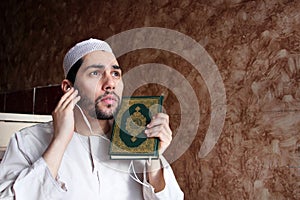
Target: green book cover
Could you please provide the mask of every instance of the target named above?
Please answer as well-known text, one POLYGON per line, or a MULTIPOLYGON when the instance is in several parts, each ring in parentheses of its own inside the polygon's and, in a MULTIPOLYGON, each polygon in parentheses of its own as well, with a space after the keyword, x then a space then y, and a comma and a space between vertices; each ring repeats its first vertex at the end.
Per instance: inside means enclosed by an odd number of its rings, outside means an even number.
POLYGON ((159 138, 147 138, 144 132, 146 125, 150 123, 152 116, 162 111, 162 106, 163 96, 133 96, 131 97, 123 97, 121 105, 117 115, 116 115, 112 131, 111 143, 109 152, 111 159, 158 159, 158 152, 159 138))

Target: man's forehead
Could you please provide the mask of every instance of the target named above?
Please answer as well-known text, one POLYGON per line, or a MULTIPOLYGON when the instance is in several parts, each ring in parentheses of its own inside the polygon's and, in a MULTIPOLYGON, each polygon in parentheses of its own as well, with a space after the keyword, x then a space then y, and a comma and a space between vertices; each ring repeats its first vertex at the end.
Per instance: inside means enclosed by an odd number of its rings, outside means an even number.
POLYGON ((109 66, 118 65, 118 63, 114 55, 111 53, 103 51, 95 51, 88 54, 83 57, 83 61, 82 65, 84 66, 97 65, 109 66))
POLYGON ((92 64, 94 65, 89 65, 84 67, 83 70, 84 71, 99 69, 99 70, 114 69, 119 69, 121 70, 120 66, 116 65, 108 65, 96 64, 92 64))

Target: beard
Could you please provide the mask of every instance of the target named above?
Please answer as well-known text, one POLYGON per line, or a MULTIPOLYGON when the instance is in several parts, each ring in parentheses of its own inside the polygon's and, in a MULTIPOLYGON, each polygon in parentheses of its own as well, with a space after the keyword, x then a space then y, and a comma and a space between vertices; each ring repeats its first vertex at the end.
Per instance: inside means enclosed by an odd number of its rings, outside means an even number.
POLYGON ((105 94, 98 97, 95 102, 95 114, 97 119, 100 120, 108 120, 113 119, 119 109, 120 105, 120 97, 113 92, 106 92, 105 94), (109 112, 106 112, 102 110, 98 107, 98 103, 102 100, 101 99, 108 95, 113 95, 116 100, 117 105, 114 109, 113 106, 114 105, 109 104, 105 107, 109 109, 109 112))
POLYGON ((80 94, 81 98, 81 100, 77 103, 84 108, 90 116, 96 119, 101 120, 109 120, 113 119, 117 112, 120 106, 120 98, 116 93, 112 92, 104 92, 106 93, 100 96, 93 102, 92 100, 82 93, 80 94), (100 108, 97 104, 101 103, 101 99, 107 96, 108 95, 113 95, 113 96, 116 100, 116 105, 109 104, 105 105, 105 110, 100 108))

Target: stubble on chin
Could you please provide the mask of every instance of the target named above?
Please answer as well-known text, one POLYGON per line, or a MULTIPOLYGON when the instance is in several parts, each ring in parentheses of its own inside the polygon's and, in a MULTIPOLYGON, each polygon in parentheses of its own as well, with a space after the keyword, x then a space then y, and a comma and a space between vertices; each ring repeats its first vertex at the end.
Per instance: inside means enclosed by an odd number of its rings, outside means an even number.
POLYGON ((109 120, 113 119, 118 111, 120 104, 119 100, 118 99, 115 105, 110 105, 112 104, 105 105, 105 107, 104 109, 100 109, 98 104, 100 103, 95 103, 95 108, 93 112, 94 117, 99 120, 109 120))
POLYGON ((98 119, 99 120, 110 120, 114 118, 114 111, 110 109, 107 111, 106 112, 102 110, 97 108, 97 107, 96 105, 94 113, 92 114, 94 114, 94 118, 98 119))

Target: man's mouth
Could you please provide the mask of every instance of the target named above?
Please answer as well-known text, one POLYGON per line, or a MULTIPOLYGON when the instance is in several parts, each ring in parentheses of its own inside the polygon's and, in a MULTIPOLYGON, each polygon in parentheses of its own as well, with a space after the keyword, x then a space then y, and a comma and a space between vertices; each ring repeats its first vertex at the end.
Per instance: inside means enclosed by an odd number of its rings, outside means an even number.
POLYGON ((111 93, 107 94, 105 94, 101 96, 96 100, 96 104, 97 104, 101 102, 102 102, 108 105, 112 105, 118 102, 119 98, 115 95, 117 94, 111 93))
POLYGON ((113 95, 106 95, 106 96, 100 99, 100 101, 110 105, 115 103, 117 100, 113 95))

